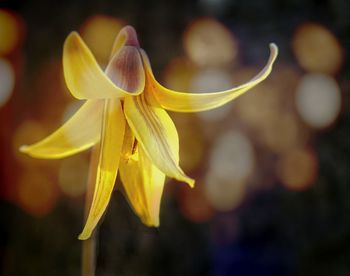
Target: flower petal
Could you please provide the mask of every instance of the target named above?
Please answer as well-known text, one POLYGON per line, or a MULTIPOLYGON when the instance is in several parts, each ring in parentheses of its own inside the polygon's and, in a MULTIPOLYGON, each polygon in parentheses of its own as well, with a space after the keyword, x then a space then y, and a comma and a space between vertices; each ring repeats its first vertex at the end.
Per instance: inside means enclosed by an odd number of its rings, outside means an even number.
POLYGON ((109 202, 114 186, 117 174, 124 135, 125 125, 125 120, 120 101, 118 100, 107 100, 105 104, 102 131, 102 137, 100 145, 100 149, 99 164, 97 170, 95 189, 93 198, 87 221, 83 230, 79 237, 82 240, 88 239, 104 212, 109 202))
POLYGON ((110 58, 112 58, 117 51, 121 48, 126 45, 139 47, 139 43, 137 37, 137 35, 135 30, 132 26, 126 25, 128 26, 123 27, 118 34, 113 44, 110 58))
POLYGON ((136 97, 126 97, 124 103, 124 110, 127 121, 137 140, 140 143, 148 157, 154 164, 157 168, 167 175, 176 179, 187 183, 192 187, 194 184, 194 180, 185 175, 179 166, 179 143, 177 131, 169 115, 161 108, 148 105, 144 97, 144 93, 136 97))
POLYGON ((139 146, 137 141, 133 135, 131 129, 127 126, 125 134, 125 138, 123 148, 123 157, 120 164, 120 175, 124 190, 131 206, 135 212, 140 218, 145 225, 159 227, 159 219, 160 203, 166 175, 156 168, 148 158, 143 149, 139 146))
MULTIPOLYGON (((123 148, 127 148, 128 153, 121 159, 120 166, 120 177, 127 197, 130 204, 134 211, 145 225, 159 227, 159 215, 161 199, 165 180, 165 174, 161 172, 158 168, 154 166, 145 153, 142 147, 138 146, 137 143, 130 147, 130 143, 125 141, 123 148)), ((134 139, 129 139, 129 141, 137 141, 134 139)), ((124 139, 128 139, 126 134, 124 139)))
MULTIPOLYGON (((144 73, 141 59, 139 55, 133 55, 134 60, 129 60, 127 61, 137 68, 132 72, 133 74, 137 73, 139 85, 130 90, 119 87, 103 72, 89 49, 80 37, 77 32, 72 32, 67 38, 64 44, 63 57, 63 63, 64 75, 67 86, 74 97, 81 99, 97 99, 123 97, 129 95, 136 95, 142 93, 144 86, 144 73)), ((118 51, 113 58, 116 59, 121 59, 124 52, 118 51)))
POLYGON ((164 108, 172 111, 181 112, 196 112, 210 110, 219 107, 236 98, 266 79, 272 70, 272 66, 278 54, 278 47, 272 43, 270 45, 270 56, 266 65, 256 76, 246 83, 234 88, 220 92, 206 93, 197 93, 177 92, 164 87, 156 81, 153 75, 148 58, 144 51, 141 49, 141 53, 146 70, 147 86, 144 91, 151 92, 146 96, 151 97, 150 102, 154 103, 154 100, 164 108))
POLYGON ((23 152, 28 154, 33 157, 49 159, 61 158, 69 156, 89 148, 98 142, 100 138, 103 108, 103 101, 95 100, 88 100, 80 108, 66 123, 53 133, 46 138, 30 146, 23 146, 19 149, 23 152))
POLYGON ((128 91, 143 91, 145 84, 145 75, 142 62, 139 51, 136 47, 130 46, 124 46, 116 53, 110 61, 105 71, 110 80, 116 85, 128 91))

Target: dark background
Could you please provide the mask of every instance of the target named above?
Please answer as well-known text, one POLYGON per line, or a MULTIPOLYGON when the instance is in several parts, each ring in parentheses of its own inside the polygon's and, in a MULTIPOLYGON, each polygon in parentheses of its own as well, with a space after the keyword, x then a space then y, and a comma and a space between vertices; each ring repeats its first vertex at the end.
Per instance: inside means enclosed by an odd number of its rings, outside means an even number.
MULTIPOLYGON (((144 226, 133 213, 121 193, 115 192, 102 223, 98 235, 97 275, 318 275, 350 275, 350 154, 349 73, 348 52, 350 41, 350 4, 344 0, 312 1, 291 0, 281 1, 220 1, 219 5, 214 1, 101 1, 0 1, 0 7, 13 11, 22 18, 24 28, 23 41, 19 50, 9 56, 17 69, 16 94, 1 111, 1 151, 0 156, 1 172, 0 176, 2 196, 0 203, 0 251, 2 275, 80 275, 81 242, 76 238, 83 225, 84 196, 73 199, 61 194, 54 207, 44 215, 33 215, 15 202, 11 191, 23 171, 23 164, 18 164, 10 146, 16 129, 25 119, 32 118, 46 125, 44 103, 52 96, 50 87, 59 80, 54 74, 38 83, 33 80, 40 72, 41 65, 53 58, 60 58, 64 39, 71 30, 79 30, 82 23, 91 15, 100 14, 116 17, 134 26, 138 33, 141 44, 150 57, 156 76, 160 76, 162 71, 172 58, 184 55, 181 41, 184 30, 196 17, 207 16, 217 19, 239 38, 240 58, 243 64, 263 64, 266 59, 266 45, 273 40, 280 48, 278 63, 291 65, 303 75, 303 69, 298 66, 291 47, 291 38, 296 28, 304 22, 311 21, 321 24, 333 33, 344 50, 343 66, 335 76, 341 88, 343 106, 337 121, 330 127, 320 131, 314 131, 310 142, 318 161, 318 174, 311 186, 301 191, 289 190, 275 177, 268 189, 261 189, 247 196, 242 204, 232 211, 216 212, 209 220, 199 223, 189 220, 183 215, 178 198, 184 188, 173 181, 168 183, 161 210, 161 228, 155 229, 144 226), (47 86, 48 94, 40 94, 47 86), (42 90, 35 89, 38 84, 42 90)), ((208 166, 206 160, 209 155, 207 150, 198 168, 188 172, 197 179, 202 179, 208 166)), ((60 161, 42 161, 37 168, 44 170, 50 168, 49 178, 56 179, 55 167, 60 161)), ((55 111, 48 115, 53 118, 63 111, 57 107, 66 101, 54 98, 50 103, 55 111)), ((275 160, 276 156, 262 153, 262 160, 275 160)), ((46 127, 51 130, 58 126, 57 122, 46 127)), ((198 122, 201 128, 209 127, 204 123, 198 122)), ((207 138, 208 148, 213 144, 207 138)))

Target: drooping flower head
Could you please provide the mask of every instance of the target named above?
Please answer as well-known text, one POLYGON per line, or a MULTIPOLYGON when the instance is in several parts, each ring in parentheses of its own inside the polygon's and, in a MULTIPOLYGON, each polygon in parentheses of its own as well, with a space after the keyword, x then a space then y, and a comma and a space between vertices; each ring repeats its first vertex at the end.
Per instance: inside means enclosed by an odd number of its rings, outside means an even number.
POLYGON ((123 187, 130 204, 143 223, 149 226, 159 226, 159 209, 166 175, 188 184, 193 188, 194 180, 187 176, 179 166, 179 142, 176 127, 165 110, 180 112, 199 112, 219 107, 241 95, 264 80, 270 73, 278 51, 274 44, 270 44, 270 57, 265 67, 249 82, 228 90, 209 93, 197 93, 179 92, 168 89, 157 82, 152 72, 149 60, 144 50, 140 48, 135 30, 130 26, 126 26, 119 33, 112 48, 110 60, 104 72, 99 66, 91 52, 76 32, 72 32, 65 41, 63 53, 63 65, 65 81, 73 97, 84 101, 80 109, 62 126, 46 138, 30 146, 22 146, 20 150, 34 157, 51 159, 67 157, 94 146, 99 150, 99 158, 95 176, 95 188, 92 202, 85 226, 79 238, 88 239, 107 207, 119 171, 123 187))

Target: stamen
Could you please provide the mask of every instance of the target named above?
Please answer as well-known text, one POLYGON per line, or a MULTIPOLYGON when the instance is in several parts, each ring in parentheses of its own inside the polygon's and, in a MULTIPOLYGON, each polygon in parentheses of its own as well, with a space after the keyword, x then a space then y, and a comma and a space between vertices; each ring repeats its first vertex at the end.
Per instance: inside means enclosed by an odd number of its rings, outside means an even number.
POLYGON ((132 149, 132 154, 134 154, 135 153, 137 149, 138 142, 135 138, 132 149))

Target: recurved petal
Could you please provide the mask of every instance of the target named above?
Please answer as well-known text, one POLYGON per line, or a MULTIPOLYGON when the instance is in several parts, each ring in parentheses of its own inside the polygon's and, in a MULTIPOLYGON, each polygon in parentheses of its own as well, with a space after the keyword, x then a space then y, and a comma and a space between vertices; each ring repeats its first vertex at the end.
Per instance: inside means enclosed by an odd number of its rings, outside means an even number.
POLYGON ((142 49, 141 53, 145 67, 147 83, 145 90, 152 101, 155 99, 157 103, 164 108, 172 111, 181 112, 196 112, 210 110, 219 107, 236 98, 266 79, 270 73, 274 62, 278 54, 278 47, 272 43, 270 45, 270 56, 268 61, 264 68, 254 77, 246 83, 228 90, 218 92, 206 93, 197 93, 177 92, 164 87, 156 81, 153 75, 148 58, 144 51, 142 49))
MULTIPOLYGON (((102 70, 89 49, 80 37, 77 32, 72 32, 67 38, 64 44, 63 57, 63 63, 64 75, 67 86, 73 96, 79 99, 101 99, 114 98, 140 94, 143 90, 142 79, 144 79, 144 73, 140 56, 134 55, 134 60, 129 61, 139 68, 132 73, 136 71, 140 79, 140 84, 131 90, 122 87, 118 87, 102 70)), ((120 50, 114 55, 121 55, 120 50)))
POLYGON ((97 100, 88 100, 80 108, 66 123, 53 133, 46 138, 32 145, 25 145, 20 148, 21 151, 33 157, 49 159, 53 159, 66 157, 89 148, 98 142, 100 138, 103 108, 103 101, 97 100))
POLYGON ((185 175, 181 168, 179 166, 179 143, 177 131, 169 115, 161 108, 148 105, 143 94, 136 97, 126 97, 124 103, 124 110, 127 121, 137 140, 140 144, 148 157, 158 169, 168 176, 187 183, 192 187, 194 184, 194 180, 185 175))
POLYGON ((99 162, 97 170, 95 189, 91 207, 87 219, 85 226, 79 237, 82 240, 88 239, 104 212, 109 202, 114 186, 117 175, 124 135, 125 125, 125 120, 120 101, 117 98, 112 100, 106 100, 105 103, 102 130, 102 135, 100 145, 100 151, 99 162))
POLYGON ((121 158, 120 169, 120 175, 124 190, 130 204, 135 213, 139 216, 142 222, 148 226, 159 226, 159 217, 160 205, 165 179, 165 174, 161 172, 158 168, 153 165, 141 147, 137 145, 137 142, 130 147, 128 142, 124 142, 124 147, 128 153, 124 158, 121 158))

